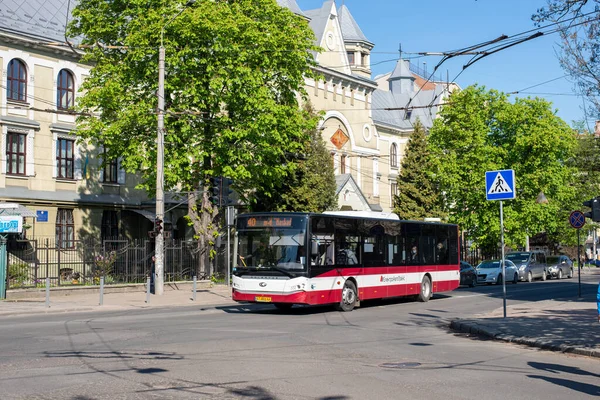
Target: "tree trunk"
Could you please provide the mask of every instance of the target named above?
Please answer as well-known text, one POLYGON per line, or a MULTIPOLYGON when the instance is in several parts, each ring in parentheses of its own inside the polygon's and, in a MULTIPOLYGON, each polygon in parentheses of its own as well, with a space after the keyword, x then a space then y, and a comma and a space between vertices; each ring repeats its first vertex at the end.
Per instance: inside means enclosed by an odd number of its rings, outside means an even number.
POLYGON ((209 275, 213 273, 212 269, 207 268, 206 263, 208 257, 210 260, 211 250, 214 245, 214 235, 218 228, 215 223, 215 219, 218 214, 218 208, 213 206, 210 202, 208 196, 207 191, 202 191, 202 194, 199 196, 195 193, 188 194, 188 214, 193 224, 194 231, 198 242, 198 257, 197 276, 209 275))

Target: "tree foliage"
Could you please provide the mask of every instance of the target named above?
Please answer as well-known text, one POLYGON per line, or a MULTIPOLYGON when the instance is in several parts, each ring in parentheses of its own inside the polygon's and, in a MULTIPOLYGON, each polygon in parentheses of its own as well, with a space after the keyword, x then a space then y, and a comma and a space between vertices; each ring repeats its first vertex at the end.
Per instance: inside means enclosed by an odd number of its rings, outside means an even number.
POLYGON ((561 65, 566 72, 574 78, 580 91, 588 100, 590 105, 588 108, 590 112, 597 120, 600 116, 600 60, 599 56, 600 48, 600 0, 547 0, 547 6, 539 9, 531 18, 538 25, 544 25, 550 23, 559 23, 561 40, 559 44, 560 50, 559 58, 561 65))
MULTIPOLYGON (((314 36, 306 21, 271 0, 198 0, 191 5, 182 0, 132 0, 126 1, 80 0, 73 12, 73 20, 69 28, 69 36, 80 36, 86 49, 82 60, 93 65, 89 77, 83 82, 79 108, 90 115, 78 119, 78 135, 94 144, 103 144, 112 158, 120 157, 122 166, 127 172, 141 174, 141 186, 153 192, 156 180, 157 99, 159 46, 163 43, 166 50, 165 86, 165 190, 201 191, 209 176, 226 176, 232 178, 237 191, 242 197, 256 187, 267 193, 280 186, 296 165, 281 162, 287 153, 301 152, 316 121, 299 107, 306 76, 311 76, 314 59, 310 51, 317 51, 313 44, 314 36)), ((194 197, 189 209, 194 215, 196 233, 209 239, 214 234, 207 229, 213 218, 199 218, 202 213, 215 214, 204 195, 194 197)))
MULTIPOLYGON (((252 211, 285 211, 308 212, 319 212, 338 209, 338 204, 336 194, 336 183, 334 170, 330 154, 326 147, 320 131, 316 128, 309 131, 310 139, 305 143, 303 152, 298 154, 292 154, 286 162, 296 162, 296 168, 283 183, 275 195, 258 192, 254 195, 257 199, 253 202, 252 211)), ((305 110, 316 120, 319 116, 312 107, 310 103, 306 103, 305 110)))
POLYGON ((576 169, 566 162, 574 157, 576 145, 576 133, 553 113, 550 102, 537 98, 516 99, 511 103, 505 94, 475 86, 452 94, 448 105, 443 108, 430 133, 429 142, 436 179, 445 197, 451 221, 456 223, 483 247, 495 247, 500 238, 499 210, 498 201, 486 201, 485 184, 485 171, 514 169, 516 178, 516 199, 504 202, 505 243, 512 247, 524 246, 526 235, 531 236, 539 232, 558 232, 567 228, 569 215, 576 203, 576 189, 573 182, 577 179, 576 169), (541 191, 549 199, 549 204, 540 204, 535 201, 541 191))
POLYGON ((70 27, 70 35, 82 35, 86 51, 83 60, 93 65, 90 75, 83 83, 83 95, 79 102, 80 110, 96 114, 79 118, 78 132, 82 137, 107 146, 111 155, 122 157, 127 172, 141 172, 144 186, 153 189, 155 179, 157 116, 158 52, 163 28, 166 52, 165 87, 165 179, 167 188, 192 189, 208 176, 224 175, 233 178, 241 194, 248 188, 260 187, 268 190, 283 180, 289 171, 288 166, 279 162, 285 153, 300 151, 314 122, 299 106, 305 77, 311 75, 313 34, 306 22, 272 0, 209 1, 200 0, 182 11, 182 1, 135 0, 124 2, 97 0, 81 0, 73 12, 74 20, 70 27))
POLYGON ((397 179, 398 187, 398 193, 394 198, 394 212, 398 215, 400 219, 411 220, 422 220, 427 217, 442 217, 441 197, 431 178, 431 172, 432 168, 431 163, 430 156, 427 145, 425 128, 418 119, 415 124, 414 129, 410 136, 404 157, 401 166, 400 174, 397 179))

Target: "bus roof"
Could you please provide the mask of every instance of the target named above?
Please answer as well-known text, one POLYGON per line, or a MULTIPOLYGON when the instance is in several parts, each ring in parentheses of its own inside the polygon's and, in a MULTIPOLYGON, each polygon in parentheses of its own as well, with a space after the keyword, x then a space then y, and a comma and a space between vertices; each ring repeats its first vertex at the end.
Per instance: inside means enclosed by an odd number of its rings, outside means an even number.
POLYGON ((330 215, 367 218, 371 218, 389 220, 400 220, 397 214, 389 212, 360 211, 324 211, 323 214, 330 215))

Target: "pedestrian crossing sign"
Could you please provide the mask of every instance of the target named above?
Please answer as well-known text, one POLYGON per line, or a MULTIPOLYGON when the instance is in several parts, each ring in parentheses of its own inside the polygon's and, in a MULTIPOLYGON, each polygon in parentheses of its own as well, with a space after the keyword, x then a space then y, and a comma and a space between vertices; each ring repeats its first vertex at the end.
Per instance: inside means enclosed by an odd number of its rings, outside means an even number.
POLYGON ((515 177, 514 170, 499 170, 497 171, 487 171, 485 176, 486 184, 486 200, 508 200, 516 198, 515 181, 515 177))

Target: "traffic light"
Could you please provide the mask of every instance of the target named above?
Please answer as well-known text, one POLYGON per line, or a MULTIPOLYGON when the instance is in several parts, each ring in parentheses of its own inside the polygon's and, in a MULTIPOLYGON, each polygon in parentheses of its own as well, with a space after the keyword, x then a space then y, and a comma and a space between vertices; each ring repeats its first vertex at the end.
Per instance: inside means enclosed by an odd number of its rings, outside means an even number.
POLYGON ((218 207, 219 207, 223 204, 221 204, 222 194, 221 188, 222 184, 222 178, 220 177, 212 177, 208 180, 210 180, 210 202, 214 205, 218 207))
POLYGON ((583 202, 583 205, 590 208, 592 210, 591 211, 584 213, 584 216, 591 219, 595 222, 600 222, 600 196, 595 198, 594 198, 587 201, 583 202))
POLYGON ((157 217, 156 216, 154 223, 154 230, 155 234, 160 234, 160 233, 163 229, 163 220, 157 217))
POLYGON ((222 203, 226 206, 234 203, 234 199, 230 197, 232 196, 233 190, 229 186, 233 183, 232 179, 223 177, 225 178, 222 178, 222 190, 221 194, 222 198, 222 203))

